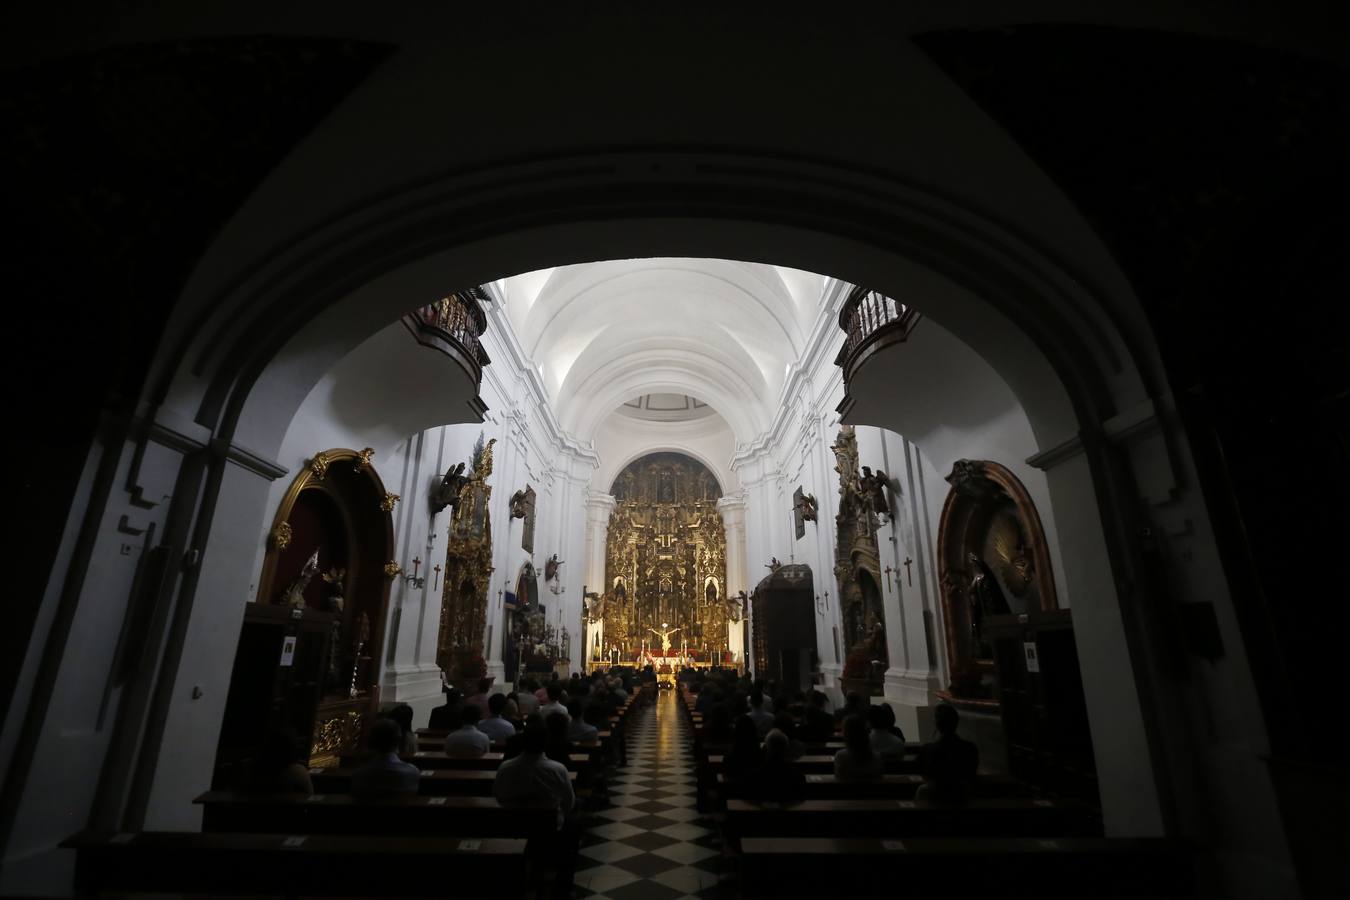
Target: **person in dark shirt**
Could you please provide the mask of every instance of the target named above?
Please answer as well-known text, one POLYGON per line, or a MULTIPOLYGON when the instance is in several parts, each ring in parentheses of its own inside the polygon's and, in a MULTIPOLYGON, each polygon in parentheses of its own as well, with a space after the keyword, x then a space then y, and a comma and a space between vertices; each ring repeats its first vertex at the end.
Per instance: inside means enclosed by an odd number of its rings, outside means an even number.
POLYGON ((460 692, 454 688, 448 687, 444 689, 446 701, 443 705, 435 708, 431 711, 428 728, 432 730, 448 731, 458 727, 462 718, 461 711, 463 704, 463 698, 460 692))
POLYGON ((736 717, 732 746, 724 761, 725 771, 728 778, 738 781, 743 781, 752 775, 762 762, 759 733, 754 721, 747 715, 736 717))
POLYGON ((803 716, 803 722, 798 737, 807 744, 823 744, 833 739, 835 728, 835 719, 825 709, 826 696, 820 692, 814 691, 809 696, 803 716))
POLYGON ((973 743, 959 737, 956 733, 959 716, 957 710, 951 704, 941 703, 934 710, 938 740, 923 746, 920 752, 920 767, 925 780, 916 793, 916 800, 932 805, 962 805, 968 801, 974 789, 979 763, 978 747, 973 743))
POLYGON ((747 800, 760 803, 794 803, 805 799, 806 776, 799 767, 793 765, 790 758, 790 740, 783 731, 773 727, 765 736, 762 763, 746 777, 744 787, 744 795, 747 800))
POLYGON ((544 722, 548 738, 544 754, 549 758, 570 768, 570 758, 573 748, 569 735, 570 718, 566 712, 553 712, 545 717, 544 722))
MULTIPOLYGON (((797 736, 799 729, 791 715, 785 712, 781 712, 775 716, 771 730, 777 730, 782 734, 787 742, 787 759, 794 760, 805 754, 805 745, 797 736)), ((766 736, 766 753, 767 751, 767 734, 766 736)))
POLYGON ((286 726, 279 726, 268 731, 242 786, 244 792, 257 793, 287 793, 312 794, 313 790, 309 770, 303 765, 298 736, 294 730, 286 726))

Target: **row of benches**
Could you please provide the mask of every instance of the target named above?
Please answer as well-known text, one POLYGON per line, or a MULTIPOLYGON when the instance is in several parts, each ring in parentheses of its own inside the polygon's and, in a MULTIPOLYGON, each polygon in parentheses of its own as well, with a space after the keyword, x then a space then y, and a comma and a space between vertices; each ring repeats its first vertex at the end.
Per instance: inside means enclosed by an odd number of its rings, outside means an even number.
MULTIPOLYGON (((517 897, 540 888, 544 866, 555 861, 559 850, 555 811, 550 805, 503 808, 489 795, 501 753, 463 760, 430 750, 406 757, 422 769, 419 794, 359 800, 348 794, 351 769, 310 770, 316 795, 254 795, 212 790, 195 798, 203 813, 202 833, 80 833, 62 845, 77 851, 76 886, 81 895, 133 892, 330 895, 517 897)), ((599 765, 602 757, 598 748, 573 755, 574 778, 599 765)), ((609 732, 612 741, 636 707, 636 697, 616 715, 609 732)))
MULTIPOLYGON (((725 814, 724 837, 728 850, 739 858, 742 891, 746 897, 791 897, 852 892, 865 897, 899 891, 908 897, 998 896, 1003 897, 1191 897, 1194 892, 1192 852, 1181 842, 1168 839, 1105 839, 1097 811, 1077 802, 1034 796, 1015 779, 982 774, 973 801, 959 808, 926 806, 912 799, 921 781, 915 756, 909 756, 879 781, 839 781, 833 777, 833 754, 809 754, 793 763, 806 773, 805 800, 787 805, 751 802, 738 797, 740 787, 724 773, 726 758, 696 740, 695 752, 701 774, 700 784, 713 787, 725 814)), ((693 697, 683 690, 681 709, 694 724, 693 697)))

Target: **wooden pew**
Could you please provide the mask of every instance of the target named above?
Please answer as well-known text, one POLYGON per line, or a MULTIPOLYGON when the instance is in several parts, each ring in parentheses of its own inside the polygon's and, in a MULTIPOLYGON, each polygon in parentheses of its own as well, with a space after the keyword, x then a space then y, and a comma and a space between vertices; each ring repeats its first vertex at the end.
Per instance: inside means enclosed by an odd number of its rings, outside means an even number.
MULTIPOLYGON (((793 766, 808 774, 834 774, 834 754, 809 754, 792 761, 793 766)), ((919 763, 917 757, 907 757, 897 760, 885 760, 884 765, 884 772, 894 774, 919 774, 919 763)), ((708 765, 713 772, 720 772, 724 770, 726 757, 719 754, 710 754, 708 758, 708 765)))
POLYGON ((1040 837, 1101 836, 1101 821, 1094 811, 1081 803, 1046 799, 1006 797, 974 800, 961 807, 929 806, 910 800, 868 799, 810 800, 790 805, 773 804, 757 805, 738 798, 727 801, 725 829, 728 839, 750 837, 795 837, 817 835, 840 837, 866 837, 884 834, 899 837, 934 837, 938 836, 999 837, 1014 835, 1040 837))
POLYGON ((377 800, 358 800, 349 794, 281 795, 250 795, 227 792, 206 792, 193 801, 203 807, 203 831, 210 833, 235 832, 309 834, 432 836, 527 838, 553 835, 556 828, 556 811, 548 806, 502 808, 493 797, 433 796, 409 795, 377 800))
MULTIPOLYGON (((831 774, 807 774, 804 789, 804 799, 879 799, 912 800, 917 790, 924 782, 924 778, 916 774, 886 774, 878 781, 838 780, 831 774)), ((1026 784, 1010 777, 999 775, 986 775, 977 777, 974 792, 975 798, 1026 797, 1030 795, 1030 789, 1026 784)), ((719 794, 727 798, 742 797, 741 786, 719 772, 716 781, 719 794)))
MULTIPOLYGON (((496 771, 468 770, 449 768, 427 768, 422 770, 419 782, 419 794, 423 796, 473 796, 492 797, 496 771)), ((316 793, 331 794, 344 794, 350 792, 352 775, 355 769, 328 769, 311 770, 311 779, 316 793)), ((577 772, 568 772, 575 788, 577 772)))
POLYGON ((824 838, 746 838, 741 839, 741 883, 744 896, 765 898, 897 895, 930 900, 946 900, 957 897, 1006 898, 1189 898, 1195 896, 1195 876, 1191 849, 1181 842, 1159 838, 1108 839, 1104 838, 824 838))
POLYGON ((307 895, 374 896, 446 896, 491 898, 524 896, 529 870, 524 839, 301 835, 297 834, 215 834, 160 832, 101 834, 83 831, 61 845, 76 851, 76 891, 83 896, 130 893, 307 895))

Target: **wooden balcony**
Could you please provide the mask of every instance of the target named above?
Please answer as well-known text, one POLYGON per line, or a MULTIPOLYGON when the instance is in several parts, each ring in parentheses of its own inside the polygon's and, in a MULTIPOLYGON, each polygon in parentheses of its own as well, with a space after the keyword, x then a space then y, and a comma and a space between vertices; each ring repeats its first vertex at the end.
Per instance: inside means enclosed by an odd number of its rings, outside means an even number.
POLYGON ((848 388, 854 377, 867 362, 886 349, 906 341, 921 317, 918 310, 864 287, 853 287, 839 314, 839 326, 847 335, 834 363, 843 369, 845 394, 836 411, 845 416, 854 403, 848 388))
POLYGON ((486 315, 480 303, 487 302, 486 294, 478 286, 452 293, 440 300, 422 307, 407 315, 402 320, 418 343, 443 353, 463 369, 474 385, 475 393, 481 384, 483 367, 491 363, 479 339, 487 327, 486 315))

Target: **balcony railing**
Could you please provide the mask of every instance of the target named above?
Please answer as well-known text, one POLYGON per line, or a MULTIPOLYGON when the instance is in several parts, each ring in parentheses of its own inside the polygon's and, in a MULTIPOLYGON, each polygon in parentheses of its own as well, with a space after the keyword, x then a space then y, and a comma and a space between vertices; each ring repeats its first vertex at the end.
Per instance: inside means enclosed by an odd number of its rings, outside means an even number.
POLYGON ((454 292, 435 302, 422 307, 404 317, 404 322, 418 343, 444 353, 461 366, 477 388, 481 384, 482 368, 491 362, 479 339, 487 327, 486 314, 480 304, 489 300, 481 288, 473 287, 466 290, 454 292))
POLYGON ((905 341, 921 317, 918 310, 870 289, 861 286, 853 288, 840 311, 839 326, 845 333, 845 340, 834 362, 843 369, 846 396, 839 406, 839 412, 844 415, 854 402, 847 394, 849 384, 865 361, 882 348, 905 341))

